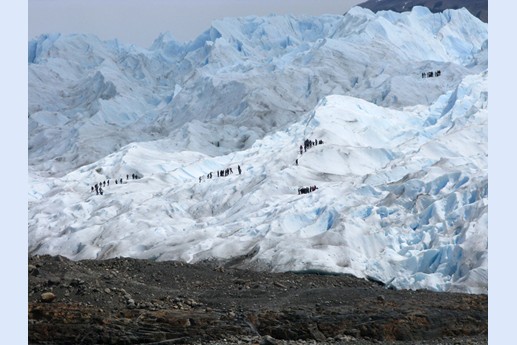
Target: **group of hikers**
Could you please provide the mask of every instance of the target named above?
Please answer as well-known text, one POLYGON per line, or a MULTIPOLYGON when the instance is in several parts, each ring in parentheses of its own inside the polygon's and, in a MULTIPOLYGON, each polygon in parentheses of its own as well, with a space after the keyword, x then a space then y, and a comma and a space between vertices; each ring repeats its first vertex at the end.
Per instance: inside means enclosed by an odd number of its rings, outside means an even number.
MULTIPOLYGON (((233 169, 230 167, 228 167, 228 168, 216 171, 217 177, 223 177, 233 174, 233 169)), ((213 172, 209 172, 206 176, 206 179, 212 179, 213 177, 213 172)), ((242 170, 239 164, 237 167, 239 176, 242 172, 242 170)), ((205 176, 200 176, 199 179, 200 184, 205 176)))
POLYGON ((319 140, 317 139, 313 141, 309 139, 305 139, 304 144, 299 146, 300 155, 302 155, 304 151, 305 152, 310 148, 319 144, 323 144, 323 140, 319 140))
POLYGON ((434 72, 432 71, 426 72, 422 72, 422 78, 424 78, 439 77, 441 75, 441 71, 439 70, 438 70, 434 72))
POLYGON ((298 188, 298 194, 307 194, 314 191, 318 189, 316 185, 313 186, 305 187, 298 188))
MULTIPOLYGON (((97 196, 98 195, 103 195, 104 193, 103 186, 105 189, 105 187, 110 185, 110 179, 97 183, 93 186, 91 186, 91 192, 95 191, 97 196)), ((114 180, 115 184, 122 184, 123 182, 123 178, 119 178, 121 179, 116 179, 114 180)), ((131 174, 132 179, 137 179, 142 178, 138 175, 133 173, 134 174, 131 174)), ((129 180, 129 174, 126 175, 126 180, 129 180)))

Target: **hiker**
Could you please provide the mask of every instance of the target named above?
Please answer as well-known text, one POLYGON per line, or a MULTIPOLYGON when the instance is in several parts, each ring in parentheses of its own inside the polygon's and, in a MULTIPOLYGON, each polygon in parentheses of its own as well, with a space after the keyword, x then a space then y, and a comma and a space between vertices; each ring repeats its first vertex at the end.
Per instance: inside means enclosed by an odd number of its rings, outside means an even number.
POLYGON ((120 179, 120 184, 124 183, 123 182, 123 179, 121 177, 120 179))
POLYGON ((109 186, 109 178, 107 181, 107 185, 109 186))
POLYGON ((231 167, 229 168, 230 174, 233 174, 233 171, 231 167))
POLYGON ((241 173, 241 169, 240 165, 238 165, 238 170, 240 176, 241 173))
POLYGON ((101 186, 99 189, 100 196, 101 195, 103 195, 103 190, 101 186))
POLYGON ((199 183, 201 183, 202 179, 201 175, 199 178, 199 183))
POLYGON ((298 159, 297 160, 296 158, 295 163, 298 167, 298 159))
POLYGON ((115 178, 115 183, 118 184, 118 180, 116 179, 115 178))
POLYGON ((94 187, 92 185, 91 187, 91 192, 95 191, 94 190, 94 187))
POLYGON ((106 181, 103 181, 103 187, 107 186, 106 185, 106 181))
POLYGON ((303 154, 303 147, 304 146, 300 145, 300 154, 303 154))

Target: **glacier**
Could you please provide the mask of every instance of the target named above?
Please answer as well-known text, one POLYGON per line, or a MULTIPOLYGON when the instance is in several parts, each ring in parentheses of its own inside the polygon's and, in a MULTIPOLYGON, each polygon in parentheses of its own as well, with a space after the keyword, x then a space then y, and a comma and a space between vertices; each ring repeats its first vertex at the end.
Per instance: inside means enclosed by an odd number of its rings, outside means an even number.
POLYGON ((194 41, 181 43, 165 32, 148 49, 85 35, 46 34, 28 42, 29 90, 29 201, 28 210, 29 254, 61 255, 74 259, 103 259, 120 256, 192 262, 207 260, 234 261, 239 267, 275 271, 315 271, 350 274, 380 281, 392 288, 488 293, 488 26, 463 9, 434 14, 422 6, 405 13, 380 12, 354 7, 343 16, 279 16, 231 18, 216 21, 194 41), (300 154, 299 148, 306 139, 323 141, 300 154), (102 196, 91 191, 93 184, 109 180, 102 196), (318 189, 308 194, 297 194, 300 187, 316 185, 318 189), (440 70, 441 76, 422 79, 422 73, 440 70), (231 167, 234 173, 220 178, 215 172, 231 167), (140 179, 127 178, 136 173, 140 179))

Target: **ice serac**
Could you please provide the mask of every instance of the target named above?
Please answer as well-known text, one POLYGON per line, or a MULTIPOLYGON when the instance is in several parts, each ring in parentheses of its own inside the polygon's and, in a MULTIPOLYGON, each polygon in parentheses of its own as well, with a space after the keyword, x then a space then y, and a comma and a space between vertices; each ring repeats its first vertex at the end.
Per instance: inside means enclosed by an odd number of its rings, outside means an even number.
POLYGON ((45 35, 29 43, 29 253, 62 255, 75 259, 102 259, 120 256, 194 262, 209 259, 228 260, 241 267, 279 271, 321 271, 345 273, 371 278, 397 288, 488 293, 488 44, 487 25, 462 9, 434 14, 422 7, 405 13, 378 12, 353 7, 345 16, 300 17, 282 16, 231 18, 217 21, 194 41, 181 43, 165 32, 147 50, 115 41, 103 42, 89 35, 45 35), (109 180, 102 196, 91 191, 93 184, 109 180), (305 151, 299 149, 306 139, 319 142, 305 151), (299 195, 299 187, 317 186, 316 191, 299 195), (217 172, 231 167, 234 173, 221 178, 217 172), (426 77, 439 70, 440 76, 426 77))

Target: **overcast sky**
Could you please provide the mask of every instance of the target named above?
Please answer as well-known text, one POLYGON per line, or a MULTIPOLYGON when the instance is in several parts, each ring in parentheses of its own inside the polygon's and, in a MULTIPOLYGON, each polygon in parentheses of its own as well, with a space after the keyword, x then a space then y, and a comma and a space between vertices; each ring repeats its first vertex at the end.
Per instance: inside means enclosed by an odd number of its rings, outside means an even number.
POLYGON ((289 14, 299 15, 342 14, 355 5, 366 0, 28 0, 28 39, 32 39, 44 33, 92 33, 104 40, 116 38, 125 43, 130 43, 148 48, 161 32, 169 31, 178 41, 188 41, 193 39, 210 27, 212 20, 221 18, 252 15, 289 14))

